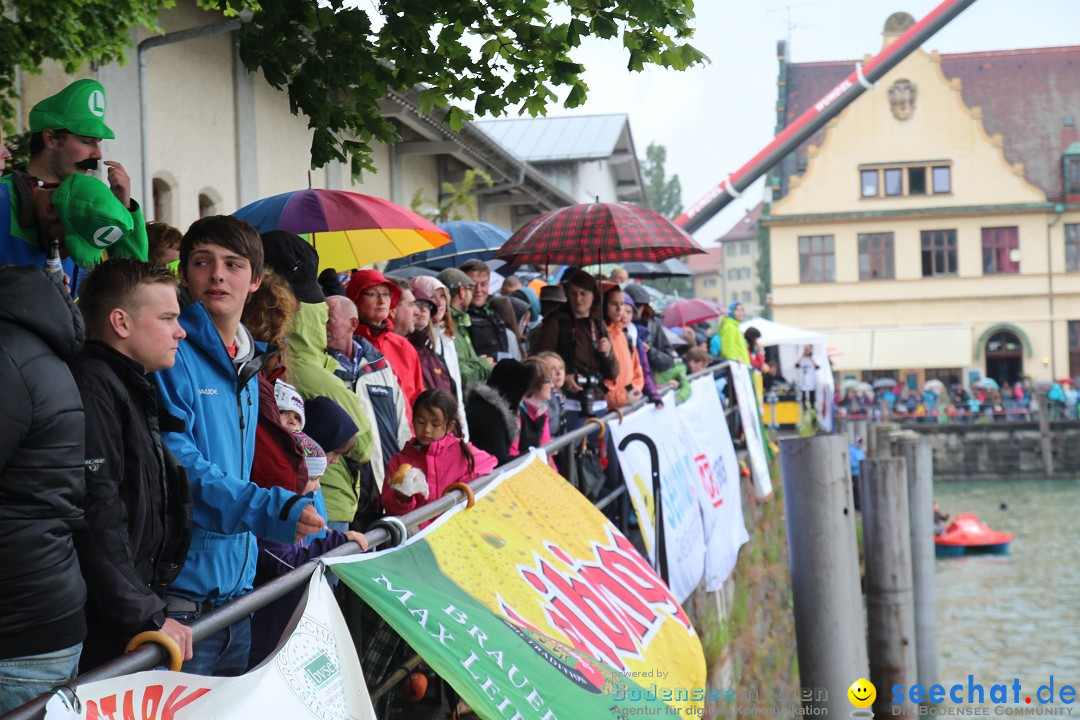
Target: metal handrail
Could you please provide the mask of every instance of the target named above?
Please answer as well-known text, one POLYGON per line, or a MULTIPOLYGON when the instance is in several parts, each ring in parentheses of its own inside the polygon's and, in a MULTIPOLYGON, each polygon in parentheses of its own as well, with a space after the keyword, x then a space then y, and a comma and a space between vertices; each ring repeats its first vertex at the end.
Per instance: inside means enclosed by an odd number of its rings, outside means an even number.
MULTIPOLYGON (((190 625, 193 644, 228 627, 241 618, 306 585, 311 575, 320 568, 322 559, 354 555, 360 548, 355 542, 348 542, 283 574, 224 605, 196 619, 190 625)), ((149 643, 82 674, 62 686, 74 691, 81 685, 166 665, 168 657, 163 645, 149 643)), ((437 517, 466 498, 464 491, 454 490, 449 493, 399 518, 408 529, 437 517)), ((596 423, 587 423, 581 427, 556 438, 540 448, 551 454, 600 431, 601 426, 596 423)), ((4 715, 1 720, 40 720, 51 692, 4 715)), ((506 471, 527 464, 530 456, 526 454, 500 467, 496 471, 467 483, 474 492, 483 489, 506 471)), ((386 544, 394 538, 389 528, 379 526, 368 530, 364 534, 371 548, 386 544)), ((613 411, 598 419, 604 426, 649 403, 645 398, 617 411, 613 411)), ((600 510, 626 495, 624 484, 593 504, 600 510)), ((687 376, 689 380, 727 370, 730 361, 724 361, 687 376)), ((726 416, 734 410, 735 405, 724 410, 726 416)))

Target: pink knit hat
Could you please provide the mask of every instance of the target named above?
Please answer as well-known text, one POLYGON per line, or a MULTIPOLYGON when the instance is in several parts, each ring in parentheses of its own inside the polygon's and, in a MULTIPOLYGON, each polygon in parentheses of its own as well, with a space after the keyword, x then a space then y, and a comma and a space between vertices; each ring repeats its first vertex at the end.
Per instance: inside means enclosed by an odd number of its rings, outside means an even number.
POLYGON ((446 285, 434 277, 428 276, 417 276, 409 279, 409 285, 412 290, 420 289, 433 299, 438 288, 446 291, 446 296, 448 299, 451 295, 446 285))

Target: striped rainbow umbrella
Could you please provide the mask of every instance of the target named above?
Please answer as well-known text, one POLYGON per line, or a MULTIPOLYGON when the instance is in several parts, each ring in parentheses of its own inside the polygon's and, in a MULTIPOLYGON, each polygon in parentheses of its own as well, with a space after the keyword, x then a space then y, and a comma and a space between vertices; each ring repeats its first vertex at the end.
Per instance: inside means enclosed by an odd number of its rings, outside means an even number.
POLYGON ((450 236, 436 225, 419 215, 385 199, 352 192, 320 189, 304 189, 261 199, 238 210, 233 215, 250 223, 261 233, 273 230, 285 230, 305 237, 319 252, 320 271, 326 268, 349 270, 384 260, 394 259, 433 249, 450 242, 450 236))

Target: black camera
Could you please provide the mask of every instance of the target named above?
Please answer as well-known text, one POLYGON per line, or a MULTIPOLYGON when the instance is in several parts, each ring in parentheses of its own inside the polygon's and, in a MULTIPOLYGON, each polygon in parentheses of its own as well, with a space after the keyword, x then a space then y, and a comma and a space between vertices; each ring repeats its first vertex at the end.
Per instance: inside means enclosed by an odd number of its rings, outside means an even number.
POLYGON ((597 375, 589 373, 575 374, 575 382, 582 389, 580 397, 582 408, 581 413, 584 415, 593 415, 593 404, 599 399, 603 399, 606 394, 602 379, 597 375))

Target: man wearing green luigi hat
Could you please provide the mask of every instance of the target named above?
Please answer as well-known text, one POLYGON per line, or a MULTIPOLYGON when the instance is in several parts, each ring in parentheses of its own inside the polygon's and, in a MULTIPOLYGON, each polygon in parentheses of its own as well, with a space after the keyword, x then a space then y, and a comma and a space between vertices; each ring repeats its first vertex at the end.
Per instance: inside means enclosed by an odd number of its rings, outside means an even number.
POLYGON ((69 256, 78 267, 91 268, 101 261, 102 253, 107 252, 110 257, 121 257, 146 261, 148 248, 145 226, 136 227, 132 215, 121 203, 106 185, 96 178, 74 173, 62 182, 52 194, 52 204, 64 231, 62 240, 69 256))
MULTIPOLYGON (((30 138, 30 158, 26 172, 14 172, 0 181, 8 189, 10 222, 5 225, 0 219, 0 263, 43 265, 47 253, 50 234, 42 225, 42 214, 50 211, 50 202, 41 192, 55 190, 67 179, 76 175, 84 177, 97 170, 102 157, 99 145, 102 139, 115 139, 115 134, 105 123, 106 96, 103 86, 94 79, 74 81, 58 93, 37 103, 29 112, 30 138)), ((106 160, 108 187, 97 181, 97 185, 108 190, 118 205, 126 210, 134 233, 142 238, 133 242, 131 248, 142 247, 142 252, 124 252, 126 256, 145 258, 145 221, 139 205, 131 198, 129 177, 120 163, 106 160)), ((73 288, 77 282, 77 267, 91 267, 101 259, 101 251, 92 254, 89 247, 79 247, 76 259, 62 241, 65 272, 71 277, 73 288)), ((92 186, 79 183, 81 192, 92 186)), ((95 187, 94 198, 104 197, 95 187)))

